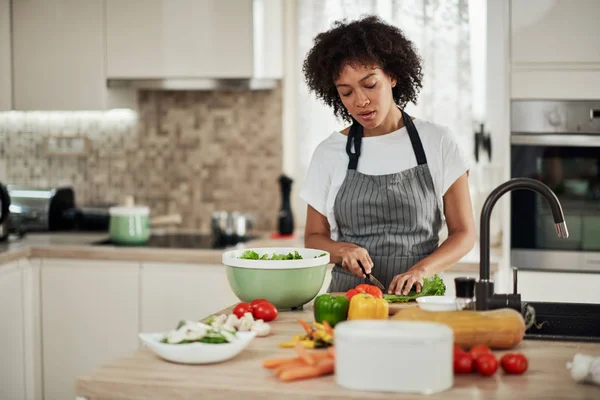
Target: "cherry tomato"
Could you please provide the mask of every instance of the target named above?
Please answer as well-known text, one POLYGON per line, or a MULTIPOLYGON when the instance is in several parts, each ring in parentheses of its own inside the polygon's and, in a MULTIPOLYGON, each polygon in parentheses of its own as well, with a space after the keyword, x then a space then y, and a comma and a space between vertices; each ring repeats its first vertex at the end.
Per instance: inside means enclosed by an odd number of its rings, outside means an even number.
POLYGON ((258 304, 254 312, 254 319, 261 319, 266 322, 272 321, 272 320, 276 319, 278 315, 278 311, 276 307, 270 303, 265 301, 258 304))
POLYGON ((252 312, 250 304, 241 302, 243 303, 238 303, 235 307, 232 312, 239 318, 242 318, 245 313, 248 312, 252 312))
POLYGON ((383 294, 381 290, 377 286, 366 284, 360 284, 355 287, 355 289, 360 293, 367 293, 371 295, 375 298, 382 298, 383 294))
POLYGON ((484 354, 492 354, 492 352, 488 346, 484 345, 476 345, 469 350, 469 352, 474 360, 475 360, 480 356, 484 354))
POLYGON ((473 359, 469 353, 464 352, 462 353, 454 353, 454 373, 461 374, 467 374, 473 372, 473 359))
POLYGON ((496 358, 493 354, 489 353, 487 354, 482 354, 474 361, 476 370, 480 374, 484 376, 489 376, 493 375, 496 371, 498 367, 498 362, 496 358))
POLYGON ((453 353, 455 357, 459 354, 463 354, 468 353, 461 348, 461 347, 456 344, 454 344, 454 346, 453 353))
POLYGON ((500 361, 501 366, 505 373, 510 374, 515 374, 519 375, 524 373, 528 368, 528 360, 523 354, 519 353, 510 353, 503 355, 500 361))
POLYGON ((253 315, 255 311, 255 310, 258 305, 259 304, 263 302, 269 302, 265 299, 260 298, 262 299, 257 299, 253 300, 250 304, 253 315))

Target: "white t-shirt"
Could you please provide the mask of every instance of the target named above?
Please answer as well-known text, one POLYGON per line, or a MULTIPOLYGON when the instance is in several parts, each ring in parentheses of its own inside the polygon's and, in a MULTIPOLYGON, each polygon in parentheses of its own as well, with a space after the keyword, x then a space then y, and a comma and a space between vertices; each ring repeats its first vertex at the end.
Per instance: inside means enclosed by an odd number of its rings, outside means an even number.
MULTIPOLYGON (((333 209, 336 196, 346 175, 349 160, 346 151, 347 136, 338 131, 334 132, 317 146, 311 160, 304 185, 300 192, 300 197, 320 213, 327 217, 330 227, 331 238, 335 241, 339 235, 333 209)), ((442 205, 442 198, 450 186, 469 169, 469 160, 455 137, 447 127, 415 118, 413 121, 422 142, 440 206, 442 205)), ((367 175, 381 175, 397 173, 415 167, 417 163, 407 130, 403 128, 381 136, 363 137, 357 171, 367 175)))

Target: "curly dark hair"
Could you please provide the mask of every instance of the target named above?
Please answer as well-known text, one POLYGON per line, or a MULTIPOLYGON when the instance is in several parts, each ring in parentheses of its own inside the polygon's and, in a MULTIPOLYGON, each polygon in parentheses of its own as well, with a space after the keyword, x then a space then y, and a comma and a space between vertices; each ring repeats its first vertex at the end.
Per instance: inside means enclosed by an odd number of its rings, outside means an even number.
POLYGON ((342 103, 334 83, 345 64, 358 65, 378 64, 385 73, 397 79, 396 85, 392 90, 394 102, 402 108, 409 102, 416 103, 418 93, 421 88, 422 73, 421 60, 413 44, 403 33, 399 28, 386 23, 376 16, 367 16, 359 20, 348 22, 346 20, 336 21, 331 29, 316 36, 314 40, 314 45, 307 55, 303 63, 303 72, 310 92, 314 92, 319 99, 332 108, 335 115, 346 121, 352 121, 352 118, 342 103))

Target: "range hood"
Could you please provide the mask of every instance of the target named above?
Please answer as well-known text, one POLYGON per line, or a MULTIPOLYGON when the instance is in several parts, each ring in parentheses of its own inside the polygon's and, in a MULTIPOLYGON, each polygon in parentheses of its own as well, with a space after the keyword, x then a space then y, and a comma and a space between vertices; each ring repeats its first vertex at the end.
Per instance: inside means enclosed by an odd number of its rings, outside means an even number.
POLYGON ((217 78, 179 78, 157 79, 130 79, 107 79, 107 87, 112 88, 131 88, 143 90, 191 90, 206 91, 267 90, 273 89, 281 79, 240 78, 239 79, 217 78))
POLYGON ((106 85, 110 88, 130 88, 148 90, 268 90, 277 86, 283 75, 283 2, 279 0, 188 0, 143 0, 143 7, 137 7, 142 0, 133 0, 133 3, 114 0, 106 0, 106 85))

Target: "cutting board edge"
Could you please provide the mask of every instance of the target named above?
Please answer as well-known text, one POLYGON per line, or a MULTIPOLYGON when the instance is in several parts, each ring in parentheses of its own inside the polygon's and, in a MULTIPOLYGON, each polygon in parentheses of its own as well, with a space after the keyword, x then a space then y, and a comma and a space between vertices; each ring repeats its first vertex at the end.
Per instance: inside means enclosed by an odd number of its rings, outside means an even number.
MULTIPOLYGON (((411 302, 401 303, 388 303, 389 307, 388 315, 393 315, 397 313, 399 311, 406 308, 415 307, 419 305, 416 301, 409 301, 411 302)), ((331 295, 338 296, 345 295, 345 293, 341 292, 332 292, 331 295)))

